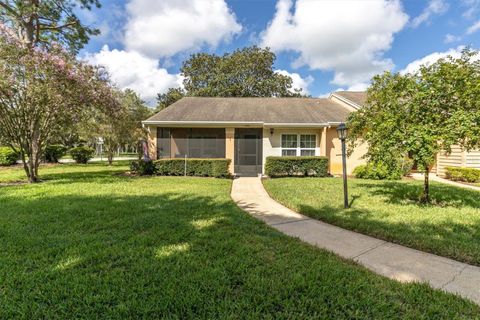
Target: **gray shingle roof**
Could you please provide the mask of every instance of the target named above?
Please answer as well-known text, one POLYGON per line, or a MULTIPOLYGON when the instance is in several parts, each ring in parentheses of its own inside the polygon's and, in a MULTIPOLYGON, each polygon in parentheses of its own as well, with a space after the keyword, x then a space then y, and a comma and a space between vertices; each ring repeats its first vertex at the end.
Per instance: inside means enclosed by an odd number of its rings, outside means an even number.
POLYGON ((180 100, 146 120, 146 123, 154 121, 175 122, 189 121, 210 122, 248 122, 275 123, 297 123, 301 124, 339 122, 345 121, 348 115, 351 111, 345 107, 329 99, 323 98, 229 98, 187 97, 180 100))
POLYGON ((366 101, 367 95, 365 91, 339 91, 334 94, 342 97, 360 106, 364 105, 366 101))

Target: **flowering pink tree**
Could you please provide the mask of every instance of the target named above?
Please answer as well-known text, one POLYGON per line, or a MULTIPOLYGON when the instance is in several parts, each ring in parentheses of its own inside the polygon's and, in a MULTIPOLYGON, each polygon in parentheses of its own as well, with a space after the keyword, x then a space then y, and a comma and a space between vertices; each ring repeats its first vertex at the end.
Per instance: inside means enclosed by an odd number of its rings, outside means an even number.
POLYGON ((58 46, 51 46, 48 51, 44 49, 29 47, 6 26, 0 25, 0 98, 0 135, 5 142, 21 154, 25 171, 30 182, 38 182, 38 168, 43 148, 57 133, 69 126, 84 120, 97 112, 114 113, 118 103, 110 85, 108 75, 103 69, 92 67, 76 60, 75 57, 58 46))

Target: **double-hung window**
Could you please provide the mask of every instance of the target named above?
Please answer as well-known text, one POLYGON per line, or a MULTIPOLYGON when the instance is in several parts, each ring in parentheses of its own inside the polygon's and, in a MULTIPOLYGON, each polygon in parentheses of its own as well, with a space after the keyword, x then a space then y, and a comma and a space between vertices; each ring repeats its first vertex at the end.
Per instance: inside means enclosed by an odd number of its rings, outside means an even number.
POLYGON ((298 145, 297 140, 297 134, 282 134, 282 156, 296 156, 297 154, 298 145))
POLYGON ((282 134, 281 139, 282 152, 282 156, 315 156, 316 138, 316 134, 282 134))
POLYGON ((301 134, 300 137, 300 156, 315 156, 316 136, 317 135, 307 134, 301 134))

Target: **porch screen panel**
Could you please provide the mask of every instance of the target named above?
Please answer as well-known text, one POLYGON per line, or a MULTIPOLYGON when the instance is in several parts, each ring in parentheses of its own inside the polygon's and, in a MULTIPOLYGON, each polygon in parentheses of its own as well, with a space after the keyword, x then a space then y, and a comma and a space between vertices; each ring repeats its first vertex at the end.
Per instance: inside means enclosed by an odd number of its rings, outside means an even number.
POLYGON ((165 158, 170 158, 171 156, 171 140, 170 133, 171 129, 169 128, 157 128, 157 157, 158 159, 165 158))
POLYGON ((172 148, 172 157, 177 158, 182 158, 186 156, 188 158, 225 158, 225 129, 221 128, 176 128, 172 130, 171 138, 172 148))

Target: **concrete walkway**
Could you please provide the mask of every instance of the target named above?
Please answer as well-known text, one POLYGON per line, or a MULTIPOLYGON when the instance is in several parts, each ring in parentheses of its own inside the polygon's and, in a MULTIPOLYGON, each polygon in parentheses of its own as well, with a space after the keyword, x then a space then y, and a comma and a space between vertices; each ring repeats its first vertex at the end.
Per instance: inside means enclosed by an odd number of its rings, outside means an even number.
POLYGON ((290 236, 295 237, 316 246, 333 252, 342 257, 353 260, 373 271, 389 278, 404 282, 428 282, 432 287, 456 294, 480 304, 480 268, 435 255, 426 253, 333 226, 297 213, 287 208, 270 198, 259 178, 242 177, 234 180, 231 195, 239 207, 274 228, 290 236))
MULTIPOLYGON (((434 174, 430 174, 429 179, 432 181, 434 181, 455 186, 462 188, 470 189, 480 191, 480 187, 475 186, 458 182, 446 179, 439 177, 434 174)), ((416 180, 420 180, 423 181, 424 179, 424 175, 420 173, 414 173, 413 175, 412 173, 412 178, 416 180)))

